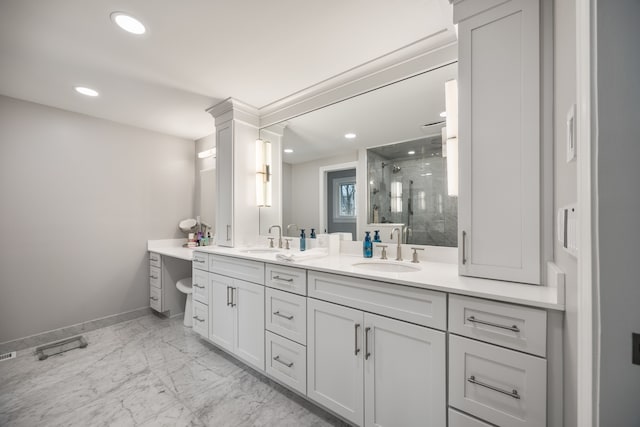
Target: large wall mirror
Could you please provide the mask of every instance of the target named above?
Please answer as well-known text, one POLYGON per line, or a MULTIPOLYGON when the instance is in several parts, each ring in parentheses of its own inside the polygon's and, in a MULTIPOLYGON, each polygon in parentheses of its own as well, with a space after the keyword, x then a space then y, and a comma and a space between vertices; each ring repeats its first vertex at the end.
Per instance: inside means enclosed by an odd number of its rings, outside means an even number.
POLYGON ((365 231, 381 230, 382 241, 389 241, 389 230, 399 224, 406 227, 403 242, 417 245, 457 246, 457 197, 448 193, 447 178, 446 143, 443 147, 442 131, 445 126, 445 81, 457 79, 457 63, 454 62, 262 129, 260 135, 279 139, 282 159, 281 209, 283 234, 297 237, 300 228, 315 229, 317 233, 328 232, 350 233, 354 240, 362 240, 365 231))

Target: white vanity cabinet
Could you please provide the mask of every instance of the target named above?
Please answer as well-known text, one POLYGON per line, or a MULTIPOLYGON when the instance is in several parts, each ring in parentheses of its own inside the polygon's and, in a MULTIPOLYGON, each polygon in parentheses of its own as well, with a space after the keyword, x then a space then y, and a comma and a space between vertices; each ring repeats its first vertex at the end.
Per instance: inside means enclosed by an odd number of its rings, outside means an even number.
POLYGON ((454 23, 458 23, 459 73, 459 155, 460 168, 459 209, 459 272, 464 275, 535 284, 541 284, 541 219, 543 131, 541 117, 541 30, 540 5, 538 0, 459 0, 454 3, 454 23))
MULTIPOLYGON (((307 304, 308 337, 307 396, 330 409, 356 425, 365 426, 446 426, 446 340, 444 332, 363 311, 371 307, 384 283, 368 281, 373 292, 362 287, 364 280, 323 273, 309 272, 309 297, 307 304), (331 283, 332 293, 325 292, 331 283), (337 304, 347 302, 348 307, 337 304)), ((438 313, 435 319, 427 316, 429 322, 446 325, 446 294, 419 289, 405 289, 419 297, 416 306, 408 296, 402 295, 403 287, 398 286, 401 298, 388 297, 382 310, 416 319, 416 312, 438 313)))
POLYGON ((214 343, 234 354, 245 362, 262 371, 265 369, 264 356, 264 322, 265 290, 263 282, 264 278, 264 264, 260 262, 241 260, 234 258, 211 255, 210 270, 208 278, 209 292, 209 339, 214 343), (261 271, 262 273, 255 276, 257 284, 234 277, 233 268, 239 264, 250 266, 250 271, 261 271), (219 271, 226 272, 229 276, 218 274, 219 271))

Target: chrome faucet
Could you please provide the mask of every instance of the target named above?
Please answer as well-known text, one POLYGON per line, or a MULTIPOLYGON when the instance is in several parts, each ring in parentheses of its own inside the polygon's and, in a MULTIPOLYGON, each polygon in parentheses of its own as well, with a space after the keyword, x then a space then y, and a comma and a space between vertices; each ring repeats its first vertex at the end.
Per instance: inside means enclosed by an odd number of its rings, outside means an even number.
POLYGON ((297 236, 291 236, 290 232, 291 228, 296 228, 294 229, 299 230, 298 226, 295 224, 288 224, 287 227, 287 236, 295 237, 297 236))
POLYGON ((282 230, 280 225, 272 225, 269 229, 268 231, 270 234, 273 228, 277 228, 278 230, 278 248, 283 248, 282 234, 282 230))
POLYGON ((401 229, 403 228, 395 227, 391 230, 390 238, 392 241, 394 232, 397 232, 397 252, 396 261, 402 261, 401 247, 403 230, 401 229))

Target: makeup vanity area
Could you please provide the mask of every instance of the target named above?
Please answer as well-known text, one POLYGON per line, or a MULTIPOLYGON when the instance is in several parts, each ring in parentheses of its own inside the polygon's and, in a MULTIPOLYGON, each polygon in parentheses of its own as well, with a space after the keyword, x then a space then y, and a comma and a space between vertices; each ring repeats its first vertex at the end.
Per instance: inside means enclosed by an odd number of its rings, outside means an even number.
POLYGON ((261 111, 231 98, 207 110, 215 118, 217 153, 216 245, 193 251, 193 328, 200 336, 265 375, 357 426, 562 426, 564 274, 553 264, 553 205, 551 112, 550 42, 540 34, 552 18, 547 9, 532 1, 455 0, 454 23, 458 24, 458 42, 438 48, 310 96, 261 111), (341 242, 339 254, 291 262, 277 260, 277 254, 288 250, 266 247, 271 226, 327 229, 333 211, 327 209, 327 170, 356 169, 354 204, 359 207, 351 220, 359 238, 382 222, 409 225, 412 232, 398 233, 405 260, 395 262, 397 244, 382 233, 388 259, 381 259, 381 248, 374 246, 374 258, 362 259, 361 243, 341 242), (438 114, 445 109, 445 83, 457 78, 456 108, 443 120, 438 114), (329 132, 343 133, 358 128, 358 138, 339 154, 329 132), (256 138, 262 153, 268 139, 272 152, 256 165, 256 138), (419 247, 418 263, 411 262, 413 247, 419 247), (424 78, 423 90, 410 86, 424 78), (391 151, 409 153, 393 158, 391 151), (294 148, 290 157, 282 150, 294 148), (309 197, 309 187, 319 191, 309 197))

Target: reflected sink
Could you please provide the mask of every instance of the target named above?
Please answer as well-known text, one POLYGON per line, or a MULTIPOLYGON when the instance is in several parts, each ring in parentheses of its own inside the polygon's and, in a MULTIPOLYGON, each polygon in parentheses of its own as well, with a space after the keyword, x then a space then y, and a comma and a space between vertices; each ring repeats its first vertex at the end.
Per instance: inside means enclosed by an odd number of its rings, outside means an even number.
POLYGON ((270 253, 274 253, 279 252, 282 250, 275 248, 249 248, 245 249, 241 249, 240 252, 245 253, 251 254, 270 253))
POLYGON ((380 272, 400 273, 407 272, 413 272, 422 270, 417 266, 403 263, 399 263, 380 261, 370 261, 368 262, 360 262, 352 264, 353 267, 365 270, 380 272))

